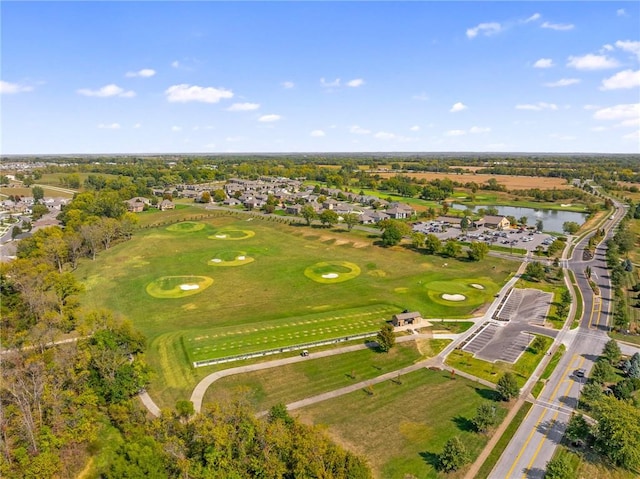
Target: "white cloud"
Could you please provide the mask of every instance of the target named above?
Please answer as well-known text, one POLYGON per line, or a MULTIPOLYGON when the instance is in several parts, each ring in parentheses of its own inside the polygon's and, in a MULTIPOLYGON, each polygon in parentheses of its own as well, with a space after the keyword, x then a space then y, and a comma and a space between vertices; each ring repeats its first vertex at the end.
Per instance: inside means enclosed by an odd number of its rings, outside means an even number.
POLYGON ((557 110, 558 108, 556 104, 543 102, 539 102, 535 104, 519 104, 514 108, 521 110, 541 111, 544 110, 557 110))
POLYGON ((466 131, 464 130, 450 130, 444 133, 447 136, 462 136, 466 134, 466 131))
POLYGON ((178 132, 182 130, 182 127, 178 126, 172 126, 171 129, 171 131, 176 132, 178 132))
POLYGON ((364 135, 372 133, 370 132, 372 131, 359 127, 361 126, 355 125, 354 125, 350 127, 350 133, 364 135))
POLYGON ((553 66, 554 66, 553 63, 552 59, 545 58, 541 58, 534 63, 534 68, 549 68, 553 66))
POLYGON ((595 126, 597 127, 592 127, 590 130, 594 132, 599 132, 608 130, 609 129, 603 126, 595 126))
POLYGON ((616 11, 616 15, 619 16, 628 16, 628 15, 625 10, 621 8, 616 11))
POLYGON ((179 61, 178 60, 171 62, 171 66, 174 68, 179 68, 181 65, 179 61))
POLYGON ((627 139, 639 141, 640 139, 640 130, 637 130, 637 131, 623 135, 622 139, 627 139))
POLYGON ((622 127, 632 127, 639 126, 640 128, 640 116, 638 116, 638 117, 625 120, 618 124, 617 126, 622 127))
POLYGON ((572 78, 564 78, 554 82, 550 82, 543 84, 547 87, 562 87, 580 83, 581 81, 580 79, 572 78))
POLYGON ((633 41, 628 40, 624 41, 616 41, 615 46, 623 50, 635 54, 640 60, 640 41, 633 41))
POLYGON ((112 123, 110 124, 100 124, 99 123, 98 128, 103 129, 120 129, 121 127, 122 126, 118 123, 112 123))
POLYGON ((617 60, 608 57, 604 55, 587 54, 583 56, 570 56, 568 59, 567 66, 582 70, 594 70, 614 68, 618 66, 617 60))
POLYGON ((354 79, 349 81, 346 85, 349 87, 358 87, 364 84, 364 80, 359 78, 358 79, 354 79))
POLYGON ((493 35, 499 33, 502 29, 501 24, 496 22, 492 22, 488 23, 482 23, 472 28, 467 29, 466 32, 467 37, 471 39, 476 37, 479 33, 480 34, 487 36, 493 35))
POLYGON ((421 94, 415 95, 412 98, 412 99, 422 101, 426 101, 430 98, 423 92, 419 93, 421 94))
POLYGON ((623 120, 636 118, 640 116, 640 103, 633 104, 622 104, 611 107, 603 108, 595 112, 593 116, 595 119, 604 120, 623 120))
POLYGON ((136 129, 142 128, 140 127, 143 126, 139 123, 135 123, 137 124, 134 124, 133 128, 136 129))
POLYGON ((378 139, 385 140, 391 140, 396 139, 396 135, 392 133, 383 131, 382 131, 375 133, 374 137, 378 139))
POLYGON ((482 127, 474 126, 470 128, 469 133, 473 134, 486 133, 490 132, 491 130, 491 128, 487 127, 482 127))
POLYGON ((461 102, 458 102, 454 104, 449 111, 452 112, 459 112, 464 110, 468 108, 468 107, 461 102))
POLYGON ((320 80, 321 85, 326 88, 330 88, 339 87, 341 83, 341 82, 340 78, 337 78, 333 81, 326 81, 324 77, 323 76, 320 80))
POLYGON ((420 127, 417 125, 415 125, 410 128, 410 131, 420 131, 420 127))
POLYGON ((600 89, 601 90, 628 89, 638 87, 640 86, 640 70, 635 71, 631 70, 625 70, 615 74, 611 77, 603 80, 600 89))
POLYGON ((613 46, 609 44, 605 44, 604 46, 603 44, 602 50, 607 51, 613 51, 614 49, 614 47, 613 46))
POLYGON ((558 31, 566 31, 571 30, 575 27, 574 26, 573 24, 556 24, 549 22, 544 22, 541 26, 541 28, 550 29, 558 31))
POLYGON ((541 14, 537 13, 534 14, 525 20, 523 21, 526 23, 527 23, 538 20, 541 18, 541 14))
POLYGON ((12 94, 24 92, 28 92, 33 90, 33 87, 24 85, 20 85, 16 83, 12 83, 4 81, 0 81, 0 94, 12 94))
POLYGON ((262 115, 258 120, 260 122, 274 122, 279 120, 283 117, 279 116, 281 115, 273 114, 262 115))
POLYGON ((294 88, 295 85, 294 82, 290 81, 286 81, 282 83, 282 87, 286 89, 289 89, 294 88))
POLYGON ((315 137, 322 137, 326 136, 325 132, 322 130, 313 130, 312 132, 311 130, 310 136, 315 137))
POLYGON ((136 72, 127 72, 125 76, 128 77, 143 77, 145 78, 154 76, 156 73, 156 71, 152 69, 142 69, 136 72))
POLYGON ((250 111, 258 109, 261 105, 257 103, 250 103, 246 102, 244 103, 235 103, 231 105, 231 106, 226 109, 229 111, 250 111))
POLYGON ((122 88, 114 84, 109 84, 97 90, 81 89, 77 90, 77 93, 84 96, 95 97, 113 97, 113 96, 129 98, 135 96, 135 91, 126 91, 122 88))
POLYGON ((208 103, 217 103, 222 99, 232 98, 234 95, 232 91, 223 88, 203 87, 194 85, 180 84, 178 85, 174 85, 165 90, 165 94, 169 102, 178 102, 182 103, 194 101, 208 103))

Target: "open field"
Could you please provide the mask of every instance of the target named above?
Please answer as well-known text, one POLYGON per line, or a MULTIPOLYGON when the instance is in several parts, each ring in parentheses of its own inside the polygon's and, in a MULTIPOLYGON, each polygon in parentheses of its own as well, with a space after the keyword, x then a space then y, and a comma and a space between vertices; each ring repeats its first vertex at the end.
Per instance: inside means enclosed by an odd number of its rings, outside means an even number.
MULTIPOLYGON (((431 172, 414 172, 409 171, 401 173, 409 177, 419 179, 424 179, 428 181, 447 178, 461 183, 474 182, 479 184, 484 183, 490 179, 495 178, 499 185, 503 185, 509 190, 527 189, 538 188, 542 190, 550 189, 568 189, 573 187, 563 178, 521 176, 509 175, 470 174, 435 173, 431 172)), ((398 172, 391 172, 387 173, 378 173, 379 177, 386 178, 396 176, 398 172)))
MULTIPOLYGON (((32 188, 22 187, 2 187, 0 190, 0 198, 5 198, 9 196, 13 196, 18 195, 26 197, 32 197, 32 188)), ((44 194, 46 198, 72 198, 74 194, 67 192, 48 188, 45 186, 41 188, 43 188, 44 194)))
MULTIPOLYGON (((494 397, 495 392, 463 378, 451 379, 448 372, 423 369, 401 377, 399 382, 389 381, 374 386, 369 390, 360 391, 303 408, 294 412, 303 421, 326 426, 330 436, 345 446, 367 458, 377 477, 388 479, 411 477, 424 478, 446 477, 435 470, 437 455, 441 452, 446 441, 453 436, 460 436, 472 458, 477 457, 490 436, 472 432, 470 421, 479 405, 494 397)), ((498 403, 494 403, 497 407, 500 420, 507 411, 498 403)), ((463 477, 464 470, 446 475, 451 478, 463 477)))
POLYGON ((240 396, 249 402, 256 412, 264 411, 279 403, 285 404, 350 385, 365 380, 408 366, 429 356, 434 352, 426 339, 418 345, 414 342, 399 343, 387 353, 381 353, 374 349, 367 349, 324 358, 313 359, 313 355, 306 361, 285 366, 221 378, 210 387, 205 395, 205 402, 225 401, 240 396))
POLYGON ((312 324, 317 336, 345 336, 343 328, 378 329, 383 319, 390 320, 393 313, 406 309, 420 311, 425 317, 466 318, 490 301, 515 268, 515 263, 497 257, 475 262, 427 257, 401 247, 386 249, 372 245, 365 232, 348 232, 288 225, 256 217, 214 216, 201 215, 194 220, 194 213, 203 211, 186 208, 181 213, 191 221, 185 228, 172 226, 182 211, 169 211, 167 215, 144 215, 140 217, 174 222, 159 227, 142 229, 130 240, 101 253, 95 261, 82 261, 76 273, 85 287, 83 308, 110 308, 116 315, 128 318, 146 335, 150 344, 148 360, 158 373, 155 387, 186 391, 201 374, 191 371, 190 362, 193 357, 203 358, 236 339, 243 342, 242 347, 254 348, 254 339, 267 337, 263 328, 270 327, 268 340, 277 341, 268 345, 303 342, 305 329, 310 336, 312 324), (358 266, 360 274, 343 282, 324 284, 305 276, 305 269, 323 262, 347 262, 358 266), (485 290, 474 290, 468 301, 452 302, 443 300, 439 294, 456 293, 467 283, 481 283, 485 290), (211 260, 237 258, 239 252, 255 261, 227 267, 217 267, 211 260), (231 241, 215 238, 231 231, 251 231, 253 236, 231 241), (162 291, 163 285, 178 293, 177 297, 154 297, 148 293, 150 286, 162 291), (240 331, 248 333, 206 338, 202 337, 240 331), (209 283, 203 278, 210 278, 213 282, 205 290, 194 286, 209 283), (185 277, 178 284, 162 278, 185 277), (437 294, 428 287, 437 279, 437 294), (367 326, 357 325, 364 319, 374 321, 367 326), (378 310, 374 316, 358 316, 378 310))

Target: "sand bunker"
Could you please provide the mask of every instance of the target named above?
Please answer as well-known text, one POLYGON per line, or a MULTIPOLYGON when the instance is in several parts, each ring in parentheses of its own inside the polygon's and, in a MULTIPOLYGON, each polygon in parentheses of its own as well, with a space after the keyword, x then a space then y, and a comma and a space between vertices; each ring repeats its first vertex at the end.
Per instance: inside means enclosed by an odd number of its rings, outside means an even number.
POLYGON ((467 298, 464 295, 460 294, 442 294, 442 298, 448 301, 463 301, 467 298))
POLYGON ((227 238, 227 235, 225 234, 218 234, 214 236, 217 238, 222 238, 220 239, 227 238))
POLYGON ((322 278, 329 279, 333 279, 338 277, 339 275, 336 273, 325 273, 327 274, 322 274, 322 278))
POLYGON ((219 263, 223 261, 222 260, 218 258, 213 258, 215 259, 210 260, 215 263, 219 263))
POLYGON ((180 289, 184 291, 194 290, 199 289, 200 286, 197 284, 182 284, 181 286, 180 284, 180 289))
POLYGON ((239 256, 235 259, 242 261, 244 261, 246 259, 245 256, 241 256, 243 255, 239 256))
POLYGON ((481 285, 476 283, 471 283, 470 286, 476 289, 483 290, 485 289, 484 286, 481 285))

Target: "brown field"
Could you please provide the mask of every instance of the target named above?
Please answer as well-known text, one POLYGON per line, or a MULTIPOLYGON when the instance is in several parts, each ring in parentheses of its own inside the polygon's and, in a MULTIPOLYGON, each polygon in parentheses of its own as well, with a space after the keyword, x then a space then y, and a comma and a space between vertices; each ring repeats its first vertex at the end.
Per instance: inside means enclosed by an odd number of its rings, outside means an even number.
MULTIPOLYGON (((565 179, 559 178, 506 175, 468 174, 434 173, 430 172, 407 172, 403 175, 418 179, 424 179, 428 181, 447 178, 462 183, 471 182, 475 182, 479 184, 484 183, 491 178, 495 178, 499 184, 503 185, 509 190, 517 190, 537 188, 542 190, 559 189, 569 189, 573 187, 567 183, 565 179)), ((378 173, 381 178, 388 178, 396 175, 399 173, 393 172, 386 173, 378 173)))
MULTIPOLYGON (((32 195, 32 188, 22 187, 2 187, 0 190, 0 197, 5 198, 12 195, 18 195, 22 196, 31 197, 32 195)), ((52 189, 43 186, 44 193, 46 198, 72 198, 74 194, 66 192, 52 189)))
POLYGON ((478 170, 485 168, 485 166, 468 166, 454 165, 456 166, 452 166, 452 168, 456 168, 466 170, 471 172, 475 172, 478 170))

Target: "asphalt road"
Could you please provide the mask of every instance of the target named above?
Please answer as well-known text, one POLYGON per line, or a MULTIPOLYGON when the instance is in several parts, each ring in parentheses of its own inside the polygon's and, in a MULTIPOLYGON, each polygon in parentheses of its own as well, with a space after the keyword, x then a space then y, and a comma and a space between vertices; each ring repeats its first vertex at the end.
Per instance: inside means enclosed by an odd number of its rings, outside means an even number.
MULTIPOLYGON (((604 345, 609 339, 606 333, 609 329, 611 297, 611 288, 606 267, 604 241, 597 249, 594 258, 583 261, 583 250, 588 241, 588 235, 575 246, 573 257, 569 259, 566 264, 575 274, 584 302, 583 315, 578 329, 570 331, 566 330, 560 333, 558 340, 563 342, 567 349, 551 377, 489 476, 493 479, 520 478, 537 479, 543 478, 547 462, 552 458, 555 448, 561 440, 572 412, 576 405, 586 379, 577 377, 574 372, 582 367, 588 375, 604 345), (593 281, 600 287, 600 296, 595 295, 584 273, 586 266, 591 266, 593 281)), ((605 240, 613 236, 613 228, 626 212, 619 207, 613 220, 608 220, 605 226, 607 233, 605 240)))

